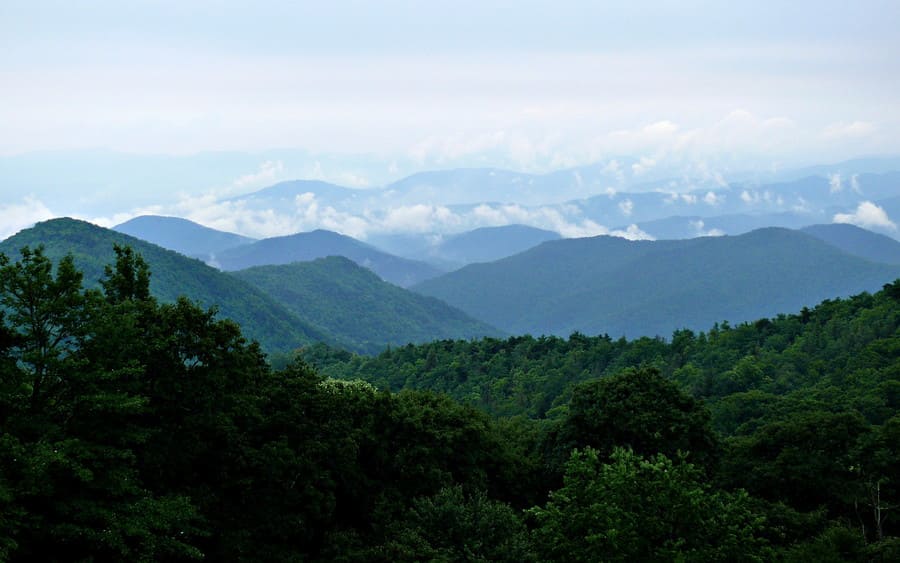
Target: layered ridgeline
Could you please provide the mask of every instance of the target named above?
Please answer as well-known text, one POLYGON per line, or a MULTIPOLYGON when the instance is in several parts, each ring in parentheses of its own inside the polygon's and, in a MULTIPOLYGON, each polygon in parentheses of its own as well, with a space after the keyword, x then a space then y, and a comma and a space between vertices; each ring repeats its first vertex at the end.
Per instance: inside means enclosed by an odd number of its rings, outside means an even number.
POLYGON ((79 275, 68 260, 54 267, 43 254, 25 254, 19 264, 0 263, 0 268, 0 460, 0 561, 165 561, 249 559, 271 561, 623 561, 900 561, 900 526, 891 511, 900 494, 900 279, 880 291, 738 326, 713 327, 705 334, 679 330, 669 342, 655 338, 614 341, 607 336, 439 342, 391 349, 373 360, 322 350, 323 365, 356 374, 368 365, 407 388, 439 383, 463 401, 538 417, 493 418, 447 396, 412 389, 390 394, 364 382, 326 379, 299 361, 277 371, 242 337, 237 324, 218 321, 183 300, 173 307, 150 300, 146 265, 130 252, 121 251, 100 293, 84 293, 79 275), (555 407, 534 413, 532 406, 545 403, 555 407))
POLYGON ((420 295, 385 282, 369 270, 360 266, 346 258, 334 256, 311 261, 275 266, 261 266, 233 272, 234 276, 264 291, 299 316, 348 343, 351 348, 363 352, 380 352, 387 346, 412 342, 417 343, 440 339, 469 339, 474 337, 497 336, 501 332, 434 298, 420 295))
POLYGON ((501 332, 436 299, 413 293, 383 281, 370 271, 344 258, 335 257, 290 265, 261 267, 233 273, 224 273, 199 261, 117 232, 72 219, 56 219, 39 224, 0 243, 0 251, 16 261, 20 247, 43 244, 49 257, 57 259, 71 252, 88 283, 95 284, 102 277, 104 267, 114 261, 114 244, 127 245, 143 256, 153 271, 151 290, 162 302, 170 302, 183 295, 207 307, 216 305, 221 316, 237 320, 249 337, 257 339, 268 352, 287 352, 314 342, 326 342, 354 352, 376 353, 388 346, 441 339, 498 336, 501 332))
POLYGON ((900 264, 900 242, 883 234, 875 233, 850 224, 823 224, 804 227, 802 231, 815 237, 850 254, 875 262, 890 264, 900 264))
POLYGON ((24 230, 0 243, 0 251, 14 261, 18 259, 21 247, 44 245, 46 255, 55 261, 68 254, 72 255, 78 268, 83 271, 86 285, 97 285, 103 275, 105 266, 115 263, 114 245, 128 245, 143 257, 152 268, 151 289, 153 295, 164 302, 172 302, 183 295, 206 307, 217 307, 221 316, 238 322, 247 336, 257 340, 269 351, 290 350, 315 341, 330 340, 326 333, 310 325, 260 290, 247 283, 215 269, 199 261, 130 236, 74 219, 62 218, 39 223, 32 228, 24 230))
POLYGON ((311 232, 279 237, 268 238, 246 245, 224 251, 216 259, 223 270, 239 270, 255 266, 288 264, 294 262, 303 262, 331 256, 342 256, 373 271, 384 280, 402 287, 406 287, 437 276, 442 272, 435 267, 425 263, 398 257, 381 251, 372 246, 347 236, 324 230, 316 230, 311 232))
POLYGON ((846 253, 806 233, 769 227, 734 237, 708 237, 686 240, 656 241, 632 241, 608 236, 547 242, 523 253, 488 264, 474 264, 415 286, 413 290, 438 298, 508 333, 568 335, 574 331, 617 336, 667 335, 680 328, 702 330, 719 321, 739 322, 811 306, 822 300, 876 289, 900 275, 900 266, 875 263, 846 253))
POLYGON ((487 227, 476 229, 446 238, 429 250, 428 254, 448 263, 469 264, 495 261, 527 250, 547 241, 561 239, 558 233, 524 225, 508 225, 496 227, 487 227))
POLYGON ((738 325, 710 326, 703 333, 680 329, 666 339, 646 337, 630 340, 574 333, 569 338, 517 336, 502 340, 438 342, 392 349, 367 359, 316 345, 305 350, 305 358, 330 377, 364 380, 382 388, 438 391, 498 416, 526 415, 535 419, 562 417, 574 387, 584 382, 609 377, 627 368, 652 366, 696 396, 704 398, 712 408, 714 426, 723 434, 751 433, 765 423, 791 416, 793 410, 854 410, 878 425, 900 412, 900 278, 873 295, 865 292, 851 298, 827 300, 814 307, 738 325))
POLYGON ((255 239, 232 233, 212 229, 182 218, 146 215, 137 217, 113 227, 112 229, 188 256, 198 258, 207 262, 214 262, 216 255, 224 250, 254 242, 255 239))

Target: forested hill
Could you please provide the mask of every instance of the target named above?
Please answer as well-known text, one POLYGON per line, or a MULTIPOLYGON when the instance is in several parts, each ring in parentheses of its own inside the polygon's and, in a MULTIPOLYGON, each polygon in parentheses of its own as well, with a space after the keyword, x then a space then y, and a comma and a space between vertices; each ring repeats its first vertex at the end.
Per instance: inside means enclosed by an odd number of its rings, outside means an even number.
POLYGON ((390 346, 424 342, 439 339, 465 339, 487 336, 500 336, 499 331, 434 298, 420 295, 383 281, 371 271, 358 265, 346 258, 333 256, 312 261, 276 266, 261 266, 233 272, 234 276, 262 290, 300 317, 325 330, 353 350, 369 353, 377 353, 390 346))
POLYGON ((291 350, 314 341, 330 340, 324 333, 298 317, 257 288, 196 260, 130 236, 74 219, 62 218, 39 223, 32 228, 24 230, 0 243, 0 252, 16 261, 21 247, 45 245, 47 257, 57 260, 67 254, 73 254, 76 266, 84 272, 86 284, 96 286, 106 266, 115 262, 114 244, 129 246, 142 255, 151 266, 153 274, 150 283, 151 292, 163 302, 173 302, 180 296, 186 296, 206 307, 217 307, 221 316, 232 319, 240 324, 248 337, 258 340, 269 351, 291 350))
MULTIPOLYGON (((522 336, 474 341, 443 341, 391 349, 375 357, 361 357, 317 346, 305 350, 305 357, 327 375, 344 379, 362 379, 378 386, 393 389, 411 388, 438 391, 497 415, 525 415, 538 418, 550 417, 567 403, 573 384, 608 376, 630 367, 655 367, 696 396, 710 400, 715 414, 721 402, 734 410, 736 397, 787 404, 827 404, 836 409, 856 408, 872 421, 881 421, 893 409, 900 408, 900 333, 900 280, 874 295, 866 293, 847 299, 826 301, 813 308, 733 326, 716 324, 704 332, 677 330, 668 339, 644 337, 632 340, 574 334, 566 338, 522 336)), ((737 424, 723 417, 718 424, 733 431, 737 424)), ((734 415, 723 409, 722 417, 734 415)))
POLYGON ((874 263, 848 254, 806 233, 778 228, 766 228, 738 236, 662 241, 632 241, 608 236, 550 241, 523 253, 488 264, 474 264, 417 285, 413 290, 436 297, 508 333, 566 335, 574 331, 628 337, 666 335, 679 328, 702 330, 718 321, 745 321, 811 306, 822 300, 875 290, 900 275, 900 266, 874 263))
POLYGON ((364 382, 326 379, 299 360, 276 371, 242 336, 236 324, 219 320, 186 300, 164 305, 151 297, 146 262, 131 250, 118 248, 98 290, 85 290, 72 258, 53 264, 39 251, 22 253, 18 262, 0 261, 0 561, 503 561, 507 562, 628 561, 851 561, 900 561, 900 524, 893 509, 900 499, 900 279, 876 294, 823 303, 813 309, 734 327, 720 325, 700 334, 680 330, 669 342, 645 337, 631 342, 600 337, 486 339, 404 346, 370 360, 314 346, 309 355, 329 370, 387 378, 396 386, 444 388, 467 403, 518 416, 497 419, 445 395, 410 388, 393 394, 364 382))
POLYGON ((318 230, 310 232, 264 239, 251 244, 227 250, 216 257, 223 270, 238 270, 260 265, 279 265, 302 261, 308 261, 329 256, 343 256, 373 271, 384 280, 402 287, 406 287, 441 274, 440 270, 428 264, 391 255, 350 237, 326 230, 318 230))

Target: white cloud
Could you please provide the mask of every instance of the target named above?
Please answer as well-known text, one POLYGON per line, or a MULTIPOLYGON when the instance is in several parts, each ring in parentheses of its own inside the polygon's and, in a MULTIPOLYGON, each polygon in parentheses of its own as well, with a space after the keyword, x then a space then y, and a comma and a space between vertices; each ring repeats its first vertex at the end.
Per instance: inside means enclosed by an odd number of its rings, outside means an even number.
POLYGON ((840 173, 833 173, 828 176, 829 185, 829 189, 831 193, 837 193, 843 190, 842 178, 840 173))
POLYGON ((603 167, 601 171, 604 175, 610 175, 615 177, 617 181, 621 183, 624 181, 624 172, 620 164, 617 160, 613 159, 606 163, 603 167))
POLYGON ((716 237, 725 235, 725 232, 720 229, 716 228, 705 230, 705 222, 701 219, 693 220, 689 222, 690 226, 696 231, 696 236, 700 237, 705 236, 714 236, 716 237))
POLYGON ((869 122, 861 121, 854 121, 850 123, 841 122, 832 124, 826 127, 823 132, 823 136, 827 139, 833 140, 842 139, 858 139, 872 135, 877 129, 875 125, 869 122))
POLYGON ((656 160, 650 157, 642 156, 638 162, 632 165, 632 171, 635 176, 639 176, 647 172, 657 164, 656 160))
POLYGON ((31 196, 27 196, 19 203, 4 204, 0 205, 0 241, 18 232, 23 229, 31 226, 37 222, 53 218, 55 215, 46 206, 43 202, 31 196))
POLYGON ((630 199, 626 199, 618 203, 618 207, 621 213, 626 216, 630 216, 632 214, 634 207, 634 202, 630 199))
POLYGON ((709 191, 704 195, 703 200, 708 205, 714 206, 718 205, 724 202, 726 195, 719 195, 711 191, 709 191))
POLYGON ((697 204, 698 198, 696 194, 689 193, 667 192, 661 192, 667 194, 663 201, 666 204, 672 204, 682 202, 691 205, 697 204))
POLYGON ((856 225, 864 228, 871 227, 878 227, 896 230, 897 226, 889 217, 884 209, 869 201, 864 201, 858 205, 857 209, 852 213, 839 213, 834 216, 833 223, 847 223, 856 225))
POLYGON ((254 173, 246 174, 241 176, 234 180, 233 184, 235 188, 260 187, 268 183, 272 183, 285 170, 282 161, 275 161, 267 160, 260 164, 259 169, 254 173))
POLYGON ((653 236, 643 231, 635 224, 631 224, 624 230, 614 230, 609 233, 612 236, 624 238, 630 240, 656 240, 653 236))
MULTIPOLYGON (((316 161, 311 172, 307 175, 309 179, 318 180, 334 183, 339 185, 357 188, 364 188, 369 186, 370 182, 368 178, 362 175, 347 171, 342 171, 330 174, 326 173, 320 161, 316 161)), ((396 163, 392 163, 388 169, 396 168, 396 163)))
POLYGON ((807 200, 800 196, 797 196, 797 203, 791 207, 791 210, 798 213, 809 214, 814 212, 807 200))
POLYGON ((581 210, 573 206, 544 207, 528 208, 513 204, 496 206, 484 204, 475 208, 470 216, 462 218, 466 228, 488 225, 496 226, 516 223, 529 225, 555 231, 567 238, 577 238, 604 235, 626 238, 632 240, 652 240, 652 236, 642 231, 635 225, 631 225, 625 229, 612 230, 589 219, 578 219, 581 210))
POLYGON ((461 223, 461 218, 445 206, 436 205, 416 204, 391 208, 387 210, 378 222, 379 230, 390 232, 411 232, 424 233, 444 230, 455 227, 461 223))
POLYGON ((85 220, 99 226, 107 228, 111 228, 137 217, 145 215, 166 215, 166 208, 161 205, 151 205, 130 210, 132 211, 116 213, 110 216, 90 217, 82 218, 85 220))
POLYGON ((858 178, 858 174, 853 174, 851 177, 851 188, 856 194, 862 195, 861 187, 858 178))

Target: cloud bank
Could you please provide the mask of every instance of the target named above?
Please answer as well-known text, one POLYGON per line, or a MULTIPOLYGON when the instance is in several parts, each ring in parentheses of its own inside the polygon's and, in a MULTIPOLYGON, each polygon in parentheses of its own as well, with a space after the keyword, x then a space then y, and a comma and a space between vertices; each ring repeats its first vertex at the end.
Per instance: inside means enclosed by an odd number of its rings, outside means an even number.
POLYGON ((31 226, 37 222, 46 220, 57 217, 43 202, 33 197, 24 197, 20 203, 0 204, 0 241, 18 232, 23 229, 31 226))
POLYGON ((852 213, 839 213, 834 215, 833 222, 851 224, 865 228, 882 228, 894 231, 897 231, 897 226, 889 217, 885 210, 879 206, 869 201, 864 201, 858 205, 857 209, 852 213))

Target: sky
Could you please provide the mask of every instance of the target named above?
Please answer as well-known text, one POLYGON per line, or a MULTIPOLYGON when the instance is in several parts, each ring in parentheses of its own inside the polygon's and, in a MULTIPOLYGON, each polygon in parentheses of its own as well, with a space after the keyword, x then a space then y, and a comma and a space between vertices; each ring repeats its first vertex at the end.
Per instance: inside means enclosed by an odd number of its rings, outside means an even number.
MULTIPOLYGON (((375 186, 420 169, 479 165, 542 172, 623 156, 734 169, 811 164, 900 151, 900 3, 894 0, 713 2, 696 0, 607 2, 395 1, 240 2, 224 0, 86 0, 82 1, 6 0, 0 3, 0 160, 49 151, 69 156, 83 150, 179 157, 221 151, 259 155, 228 179, 193 180, 197 190, 271 180, 277 175, 314 176, 360 187, 375 186), (294 164, 268 156, 276 148, 316 156, 294 164)), ((1 187, 9 205, 54 205, 52 189, 1 187)))

